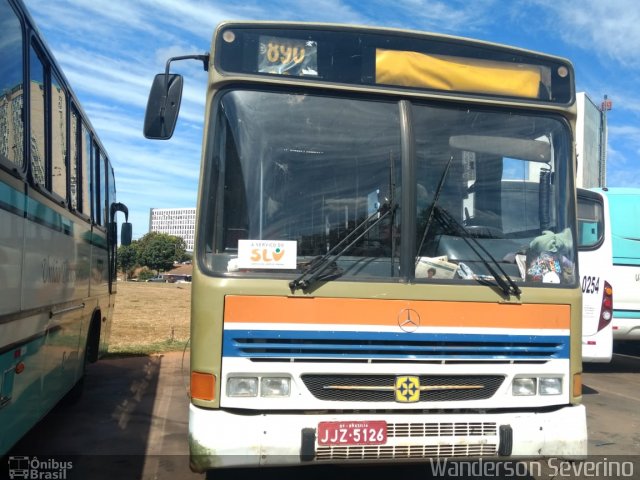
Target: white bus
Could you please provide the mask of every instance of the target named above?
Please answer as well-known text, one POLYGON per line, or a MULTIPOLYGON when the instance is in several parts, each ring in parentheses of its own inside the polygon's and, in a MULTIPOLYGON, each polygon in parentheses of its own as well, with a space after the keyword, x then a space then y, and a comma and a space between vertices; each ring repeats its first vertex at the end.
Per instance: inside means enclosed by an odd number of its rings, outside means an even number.
POLYGON ((578 246, 579 266, 583 296, 582 351, 583 362, 592 362, 605 363, 611 360, 613 347, 612 300, 612 287, 609 280, 612 274, 612 241, 610 229, 609 209, 605 208, 608 202, 602 193, 578 188, 577 193, 578 246))

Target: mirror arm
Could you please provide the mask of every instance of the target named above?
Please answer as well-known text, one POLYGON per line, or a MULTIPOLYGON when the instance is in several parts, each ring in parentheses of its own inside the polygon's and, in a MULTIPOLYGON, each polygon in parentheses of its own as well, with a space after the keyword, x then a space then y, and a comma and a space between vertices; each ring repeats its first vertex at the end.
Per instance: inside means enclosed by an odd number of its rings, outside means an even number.
POLYGON ((128 222, 128 210, 127 206, 122 203, 118 202, 116 203, 112 203, 110 208, 111 220, 113 222, 115 218, 115 213, 119 211, 124 213, 125 215, 125 222, 128 222))
POLYGON ((167 60, 165 68, 165 84, 164 93, 165 91, 164 102, 161 111, 161 116, 164 117, 164 112, 165 112, 169 94, 169 78, 170 66, 171 62, 190 59, 199 60, 203 62, 204 71, 208 71, 209 58, 209 54, 202 55, 187 55, 181 56, 171 57, 167 60))
POLYGON ((167 60, 165 68, 165 103, 168 96, 169 88, 169 81, 168 83, 171 62, 190 59, 202 61, 204 71, 208 71, 209 58, 209 54, 205 54, 203 55, 188 55, 172 57, 167 60))

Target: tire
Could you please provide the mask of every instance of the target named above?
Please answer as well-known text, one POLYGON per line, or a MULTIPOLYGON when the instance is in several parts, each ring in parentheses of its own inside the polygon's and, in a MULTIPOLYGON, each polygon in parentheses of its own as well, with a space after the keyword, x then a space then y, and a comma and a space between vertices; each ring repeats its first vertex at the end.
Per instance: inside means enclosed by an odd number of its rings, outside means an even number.
POLYGON ((97 361, 98 356, 100 332, 100 316, 97 312, 92 318, 85 348, 84 357, 82 363, 82 372, 80 377, 78 380, 65 396, 62 401, 65 405, 76 405, 82 397, 84 392, 87 367, 88 364, 97 361))

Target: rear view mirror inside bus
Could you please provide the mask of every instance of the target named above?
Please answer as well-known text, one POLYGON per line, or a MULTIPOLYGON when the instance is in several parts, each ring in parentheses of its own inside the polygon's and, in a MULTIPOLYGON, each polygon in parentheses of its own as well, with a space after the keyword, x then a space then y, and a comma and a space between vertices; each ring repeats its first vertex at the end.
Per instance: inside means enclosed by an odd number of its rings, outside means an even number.
POLYGON ((459 135, 450 137, 449 143, 451 147, 463 150, 498 155, 518 159, 535 162, 549 163, 551 158, 551 149, 549 141, 479 135, 459 135))
POLYGON ((169 139, 173 135, 180 107, 183 85, 183 76, 176 74, 159 74, 155 76, 151 89, 146 109, 144 125, 144 137, 151 139, 169 139))

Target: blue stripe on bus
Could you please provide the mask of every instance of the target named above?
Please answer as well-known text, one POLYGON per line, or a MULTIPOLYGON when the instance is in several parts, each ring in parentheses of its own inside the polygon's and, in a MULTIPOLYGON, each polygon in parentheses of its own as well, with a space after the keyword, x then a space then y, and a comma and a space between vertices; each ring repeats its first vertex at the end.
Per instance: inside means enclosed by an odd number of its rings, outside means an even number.
POLYGON ((223 337, 223 356, 230 357, 261 358, 358 358, 416 360, 451 359, 509 359, 544 360, 562 358, 569 358, 569 335, 547 336, 499 334, 456 334, 368 332, 356 331, 297 331, 275 330, 225 330, 223 337))
POLYGON ((61 214, 32 198, 27 198, 27 219, 59 232, 67 234, 72 234, 73 230, 73 222, 64 218, 61 214))
POLYGON ((67 218, 53 209, 38 201, 25 195, 24 193, 12 187, 5 183, 0 183, 0 208, 20 216, 26 215, 27 219, 61 233, 72 236, 74 232, 75 223, 69 218, 67 218))
POLYGON ((618 310, 614 309, 613 314, 614 318, 623 318, 636 319, 640 319, 640 310, 618 310))
POLYGON ((25 195, 21 192, 4 183, 0 183, 0 208, 20 216, 23 216, 25 211, 25 195))

